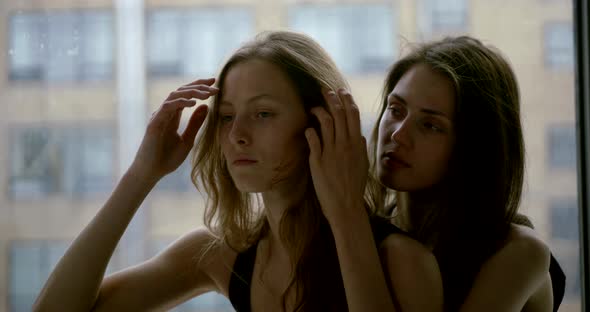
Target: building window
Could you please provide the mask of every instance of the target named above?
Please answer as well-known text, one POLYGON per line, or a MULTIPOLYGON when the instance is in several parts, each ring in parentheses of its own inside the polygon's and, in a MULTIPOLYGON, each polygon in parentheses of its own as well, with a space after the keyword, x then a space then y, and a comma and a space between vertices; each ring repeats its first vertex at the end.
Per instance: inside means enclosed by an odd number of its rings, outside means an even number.
POLYGON ((436 37, 442 34, 450 34, 466 32, 467 28, 467 21, 468 15, 467 0, 422 0, 418 2, 418 10, 419 28, 423 35, 427 37, 436 37))
POLYGON ((8 292, 10 311, 15 312, 21 312, 31 311, 32 304, 42 288, 50 273, 64 253, 67 247, 67 243, 59 241, 54 242, 44 241, 27 241, 25 242, 13 242, 10 247, 9 264, 9 287, 8 292))
POLYGON ((191 76, 206 77, 214 75, 224 60, 243 42, 249 39, 253 35, 254 27, 254 21, 251 12, 245 9, 205 8, 204 9, 182 10, 176 9, 154 10, 147 15, 147 47, 148 69, 149 75, 153 77, 174 76, 191 76))
POLYGON ((395 61, 397 44, 396 29, 393 20, 393 11, 391 5, 367 4, 339 4, 338 6, 324 5, 297 5, 290 8, 288 20, 291 29, 305 33, 317 40, 327 51, 332 57, 340 69, 346 73, 353 74, 378 73, 383 72, 395 61))
POLYGON ((545 66, 550 69, 560 69, 573 70, 574 60, 574 54, 573 31, 571 23, 562 23, 549 23, 544 26, 544 46, 545 66))
POLYGON ((574 125, 569 125, 555 126, 556 125, 548 127, 549 164, 550 168, 558 169, 562 168, 569 169, 575 169, 576 165, 576 141, 574 125))
POLYGON ((105 11, 76 11, 52 12, 48 13, 42 12, 20 13, 10 16, 9 53, 9 78, 14 81, 84 81, 113 79, 113 17, 111 12, 105 11))
POLYGON ((103 127, 72 127, 71 129, 63 128, 35 127, 37 128, 13 129, 10 145, 11 155, 9 189, 10 196, 14 199, 42 198, 48 195, 60 193, 73 196, 86 195, 94 193, 105 193, 112 189, 114 173, 114 134, 112 129, 103 127))
POLYGON ((196 189, 195 189, 191 179, 191 174, 190 155, 176 170, 163 177, 156 186, 156 190, 166 192, 173 192, 178 193, 187 192, 192 189, 196 193, 197 193, 196 189))
POLYGON ((576 199, 572 198, 568 198, 564 199, 555 199, 550 202, 551 226, 551 237, 554 239, 560 239, 569 240, 577 242, 579 234, 578 231, 578 208, 576 199))
POLYGON ((466 0, 429 0, 430 15, 431 21, 431 28, 433 31, 442 30, 465 30, 467 23, 467 5, 466 0))
MULTIPOLYGON (((559 198, 550 200, 550 228, 551 238, 555 240, 567 241, 572 246, 578 246, 579 237, 578 222, 578 206, 576 198, 559 198)), ((565 268, 568 281, 565 293, 566 297, 575 298, 579 298, 581 288, 579 259, 579 255, 577 252, 573 254, 565 254, 564 258, 560 259, 565 268)), ((559 243, 555 246, 564 245, 559 243)))

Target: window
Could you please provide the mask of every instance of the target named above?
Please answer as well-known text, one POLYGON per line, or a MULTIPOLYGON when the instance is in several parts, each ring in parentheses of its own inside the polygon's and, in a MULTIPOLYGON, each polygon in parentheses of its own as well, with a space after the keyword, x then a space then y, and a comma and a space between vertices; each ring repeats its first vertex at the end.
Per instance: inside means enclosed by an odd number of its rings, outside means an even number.
POLYGON ((561 242, 553 245, 558 247, 559 255, 558 260, 566 272, 567 280, 565 293, 566 299, 572 300, 580 295, 581 286, 578 239, 579 239, 578 220, 578 204, 575 198, 564 197, 550 200, 550 231, 552 240, 561 242))
POLYGON ((554 239, 562 239, 577 242, 579 233, 578 232, 578 208, 576 199, 570 198, 564 199, 555 199, 551 201, 550 206, 551 220, 550 218, 551 226, 551 237, 554 239))
POLYGON ((190 162, 191 154, 187 158, 177 169, 160 180, 156 186, 157 190, 168 192, 186 192, 191 191, 196 192, 193 184, 191 178, 191 167, 190 162))
POLYGON ((339 4, 338 6, 316 5, 301 5, 290 8, 289 13, 289 28, 306 33, 318 41, 332 57, 340 69, 347 73, 354 74, 361 74, 385 71, 390 64, 395 61, 397 44, 396 29, 393 19, 393 13, 391 5, 366 4, 339 4))
POLYGON ((254 33, 252 16, 248 10, 219 8, 219 9, 205 8, 207 9, 179 10, 154 10, 147 16, 147 47, 148 69, 149 75, 153 77, 172 76, 189 76, 208 77, 215 74, 226 57, 244 41, 250 38, 254 33))
POLYGON ((419 26, 423 34, 429 37, 433 34, 463 32, 467 31, 467 19, 468 15, 467 0, 421 0, 418 5, 419 7, 419 26))
POLYGON ((31 311, 32 304, 46 281, 51 271, 65 252, 67 246, 67 242, 55 241, 26 241, 22 242, 13 242, 10 247, 9 267, 10 265, 9 289, 8 289, 10 312, 20 312, 31 311))
POLYGON ((460 30, 466 28, 467 8, 466 0, 430 0, 431 26, 433 30, 444 29, 460 30))
POLYGON ((62 193, 73 195, 109 192, 113 185, 113 172, 114 134, 111 129, 98 127, 78 128, 62 128, 32 127, 34 128, 13 129, 11 141, 11 175, 9 184, 10 194, 13 199, 32 198, 40 198, 55 193, 62 193))
POLYGON ((544 28, 544 44, 545 66, 550 69, 558 70, 560 69, 571 70, 573 71, 574 54, 573 45, 573 34, 572 25, 569 23, 563 22, 565 23, 547 23, 544 28))
POLYGON ((557 168, 575 169, 576 165, 576 141, 574 125, 561 125, 560 126, 552 125, 548 126, 548 134, 549 162, 550 168, 558 169, 557 168))
POLYGON ((16 81, 28 80, 59 81, 82 81, 111 79, 113 75, 113 22, 112 13, 105 11, 50 11, 43 13, 39 11, 34 13, 24 13, 11 16, 10 20, 9 59, 10 64, 9 79, 16 81))

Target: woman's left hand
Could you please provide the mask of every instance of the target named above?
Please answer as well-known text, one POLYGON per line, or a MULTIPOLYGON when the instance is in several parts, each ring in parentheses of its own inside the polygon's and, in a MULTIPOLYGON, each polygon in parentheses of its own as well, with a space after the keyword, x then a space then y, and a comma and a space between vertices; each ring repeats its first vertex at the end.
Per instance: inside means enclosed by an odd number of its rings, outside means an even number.
POLYGON ((310 149, 309 161, 313 183, 323 212, 332 227, 337 226, 347 227, 352 222, 356 222, 360 216, 364 215, 364 203, 363 199, 369 166, 367 153, 366 140, 361 134, 361 127, 359 110, 350 93, 341 88, 337 93, 333 91, 323 92, 329 112, 322 106, 315 107, 310 111, 320 122, 321 141, 316 131, 311 128, 306 129, 305 133, 310 149))

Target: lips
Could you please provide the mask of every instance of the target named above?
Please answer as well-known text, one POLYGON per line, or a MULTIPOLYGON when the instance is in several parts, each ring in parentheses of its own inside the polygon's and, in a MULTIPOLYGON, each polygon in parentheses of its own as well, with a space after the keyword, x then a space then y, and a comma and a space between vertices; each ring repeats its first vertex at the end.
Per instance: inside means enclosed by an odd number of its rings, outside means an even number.
POLYGON ((382 155, 382 160, 385 165, 394 169, 410 168, 411 166, 409 163, 397 155, 393 152, 387 152, 382 155))
POLYGON ((249 157, 245 157, 241 156, 233 160, 232 164, 238 166, 249 165, 257 163, 257 160, 255 160, 249 157))

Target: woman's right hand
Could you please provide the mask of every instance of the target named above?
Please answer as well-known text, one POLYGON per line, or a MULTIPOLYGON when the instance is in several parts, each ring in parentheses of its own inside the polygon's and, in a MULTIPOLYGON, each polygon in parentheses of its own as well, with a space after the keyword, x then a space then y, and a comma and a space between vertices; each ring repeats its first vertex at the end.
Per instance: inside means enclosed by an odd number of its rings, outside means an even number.
POLYGON ((143 139, 130 169, 137 175, 153 181, 157 181, 167 174, 172 172, 178 168, 186 158, 194 144, 195 138, 208 112, 208 105, 202 105, 196 108, 190 118, 187 126, 182 134, 177 133, 183 108, 196 106, 196 99, 205 100, 218 93, 218 89, 212 86, 215 81, 215 78, 197 80, 181 87, 171 93, 159 108, 153 113, 148 125, 143 139))

